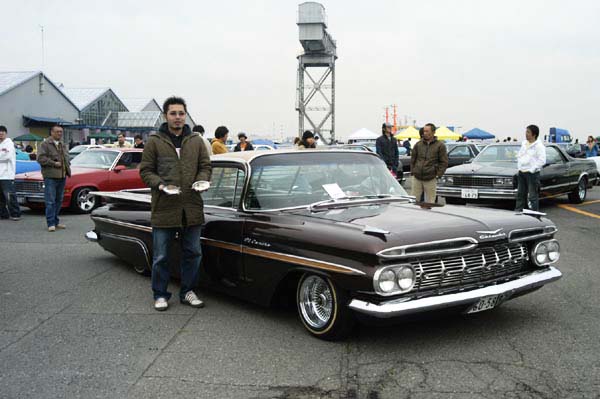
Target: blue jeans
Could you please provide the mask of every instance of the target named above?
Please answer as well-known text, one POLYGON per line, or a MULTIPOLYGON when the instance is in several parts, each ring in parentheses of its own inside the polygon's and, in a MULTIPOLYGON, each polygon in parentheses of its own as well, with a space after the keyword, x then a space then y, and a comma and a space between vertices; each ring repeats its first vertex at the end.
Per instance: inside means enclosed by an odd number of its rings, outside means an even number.
POLYGON ((9 217, 20 217, 21 213, 19 205, 17 200, 15 187, 14 180, 0 180, 0 218, 5 219, 9 217))
POLYGON ((45 211, 48 227, 59 225, 59 215, 63 200, 66 178, 59 179, 53 178, 44 178, 44 183, 45 211))
POLYGON ((530 209, 534 211, 539 211, 539 194, 538 194, 540 182, 540 172, 533 173, 523 172, 519 171, 517 179, 518 185, 516 204, 516 211, 522 211, 528 204, 528 200, 531 205, 530 209))
POLYGON ((169 249, 178 231, 180 233, 181 247, 180 273, 181 277, 180 299, 184 298, 186 293, 194 288, 197 279, 202 256, 200 241, 202 225, 195 225, 182 228, 153 228, 153 254, 152 277, 152 288, 155 301, 159 296, 168 299, 171 297, 171 293, 167 291, 170 277, 169 264, 169 249))

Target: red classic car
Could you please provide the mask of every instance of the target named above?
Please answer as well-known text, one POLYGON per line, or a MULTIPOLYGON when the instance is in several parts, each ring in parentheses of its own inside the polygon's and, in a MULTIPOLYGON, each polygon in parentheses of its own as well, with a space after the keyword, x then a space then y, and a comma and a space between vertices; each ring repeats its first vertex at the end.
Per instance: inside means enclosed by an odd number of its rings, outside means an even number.
MULTIPOLYGON (((125 149, 111 148, 104 148, 100 149, 91 149, 81 153, 71 161, 71 168, 72 176, 67 178, 62 205, 63 208, 70 207, 81 213, 89 213, 100 203, 97 196, 87 196, 92 191, 113 191, 128 189, 144 188, 145 186, 140 177, 138 167, 141 160, 142 150, 129 148, 125 149)), ((43 208, 45 204, 44 197, 44 184, 41 172, 26 172, 15 176, 15 181, 17 196, 19 204, 31 208, 43 208)))

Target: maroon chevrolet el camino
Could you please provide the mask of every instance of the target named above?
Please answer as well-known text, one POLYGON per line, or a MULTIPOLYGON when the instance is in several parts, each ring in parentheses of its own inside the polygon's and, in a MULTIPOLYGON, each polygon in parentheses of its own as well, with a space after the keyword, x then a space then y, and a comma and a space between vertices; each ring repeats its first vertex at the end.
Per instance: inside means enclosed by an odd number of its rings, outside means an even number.
MULTIPOLYGON (((531 292, 561 277, 561 272, 554 267, 560 256, 559 243, 553 238, 558 228, 542 214, 457 206, 438 206, 417 203, 388 172, 383 162, 374 153, 339 150, 308 150, 229 153, 212 157, 213 170, 210 189, 203 194, 206 222, 202 236, 203 260, 199 284, 264 306, 284 298, 294 298, 302 325, 314 336, 329 340, 340 339, 349 334, 357 318, 394 318, 416 313, 443 309, 471 313, 492 309, 507 301, 531 292)), ((139 274, 147 274, 151 271, 152 245, 150 218, 150 194, 149 190, 99 193, 110 202, 90 215, 96 227, 85 236, 132 265, 139 274)), ((543 301, 540 306, 551 306, 551 302, 543 301)))

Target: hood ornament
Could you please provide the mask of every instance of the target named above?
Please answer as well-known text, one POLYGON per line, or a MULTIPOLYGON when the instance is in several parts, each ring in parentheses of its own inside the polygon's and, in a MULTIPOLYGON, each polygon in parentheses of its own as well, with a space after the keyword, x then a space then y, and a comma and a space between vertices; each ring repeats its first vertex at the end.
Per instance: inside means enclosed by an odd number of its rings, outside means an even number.
POLYGON ((481 240, 488 240, 502 238, 506 237, 506 233, 502 232, 503 228, 499 228, 499 229, 491 231, 476 231, 476 233, 480 233, 479 238, 481 240))
POLYGON ((496 234, 503 230, 503 228, 499 228, 499 229, 491 231, 476 231, 477 233, 484 234, 496 234))

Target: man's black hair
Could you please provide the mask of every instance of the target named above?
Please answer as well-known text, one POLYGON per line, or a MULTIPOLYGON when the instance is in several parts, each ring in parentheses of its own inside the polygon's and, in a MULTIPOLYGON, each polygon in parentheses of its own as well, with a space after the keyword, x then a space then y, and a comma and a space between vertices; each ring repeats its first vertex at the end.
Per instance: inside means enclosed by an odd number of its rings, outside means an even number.
POLYGON ((527 129, 531 131, 531 132, 534 136, 536 140, 538 139, 539 135, 539 127, 536 125, 532 125, 534 124, 527 126, 527 129))
POLYGON ((222 138, 229 133, 229 130, 224 126, 219 126, 215 131, 215 135, 214 133, 215 138, 219 139, 222 138))
POLYGON ((431 129, 434 134, 436 130, 436 126, 432 123, 428 123, 424 126, 429 126, 431 129))
POLYGON ((121 136, 126 137, 124 133, 122 133, 122 132, 118 134, 117 137, 121 136))
POLYGON ((422 139, 424 133, 424 129, 422 126, 419 130, 419 135, 422 139))
POLYGON ((61 126, 61 125, 57 123, 53 123, 50 127, 49 132, 51 133, 54 128, 57 127, 63 128, 63 126, 61 126))
POLYGON ((134 137, 134 139, 138 139, 143 140, 143 139, 142 135, 138 134, 137 133, 134 137))
POLYGON ((7 128, 3 125, 0 125, 0 131, 7 132, 7 128))
POLYGON ((205 133, 205 130, 203 126, 201 125, 195 125, 192 129, 193 132, 197 132, 202 134, 205 133))
POLYGON ((183 105, 185 111, 187 114, 187 106, 185 100, 180 97, 172 96, 168 98, 164 101, 163 107, 163 111, 166 115, 168 112, 170 104, 171 105, 175 105, 180 104, 178 105, 183 105))

